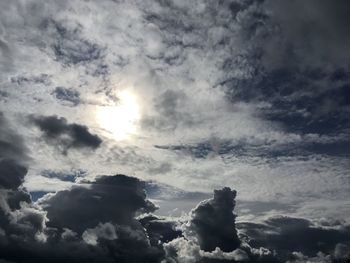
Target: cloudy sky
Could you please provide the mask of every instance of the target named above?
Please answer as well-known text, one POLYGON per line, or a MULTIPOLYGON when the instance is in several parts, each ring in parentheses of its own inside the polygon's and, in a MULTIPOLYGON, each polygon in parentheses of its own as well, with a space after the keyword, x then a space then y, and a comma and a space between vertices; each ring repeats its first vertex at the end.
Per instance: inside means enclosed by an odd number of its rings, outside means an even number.
POLYGON ((71 0, 0 0, 0 252, 0 262, 53 262, 52 254, 58 262, 83 262, 92 257, 97 262, 286 262, 346 262, 350 252, 350 51, 350 3, 346 0, 333 1, 222 0, 71 0))

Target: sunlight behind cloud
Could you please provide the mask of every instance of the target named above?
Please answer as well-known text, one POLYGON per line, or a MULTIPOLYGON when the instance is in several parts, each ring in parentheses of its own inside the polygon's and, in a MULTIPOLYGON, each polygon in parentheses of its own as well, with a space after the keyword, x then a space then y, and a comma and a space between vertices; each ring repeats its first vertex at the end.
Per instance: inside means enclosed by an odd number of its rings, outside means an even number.
POLYGON ((96 120, 100 127, 110 133, 113 138, 117 140, 123 140, 130 139, 131 136, 137 133, 138 123, 140 119, 141 115, 139 102, 136 95, 130 90, 126 90, 121 91, 118 95, 119 100, 117 105, 109 106, 103 106, 99 107, 96 111, 96 120))

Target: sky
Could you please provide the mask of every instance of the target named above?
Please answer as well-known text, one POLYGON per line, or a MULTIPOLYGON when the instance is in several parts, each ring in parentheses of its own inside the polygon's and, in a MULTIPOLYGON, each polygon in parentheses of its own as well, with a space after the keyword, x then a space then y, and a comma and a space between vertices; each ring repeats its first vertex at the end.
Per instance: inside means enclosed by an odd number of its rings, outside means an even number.
POLYGON ((303 1, 253 0, 70 0, 0 0, 0 262, 160 262, 164 263, 221 262, 347 262, 350 258, 350 51, 350 3, 346 0, 303 1))

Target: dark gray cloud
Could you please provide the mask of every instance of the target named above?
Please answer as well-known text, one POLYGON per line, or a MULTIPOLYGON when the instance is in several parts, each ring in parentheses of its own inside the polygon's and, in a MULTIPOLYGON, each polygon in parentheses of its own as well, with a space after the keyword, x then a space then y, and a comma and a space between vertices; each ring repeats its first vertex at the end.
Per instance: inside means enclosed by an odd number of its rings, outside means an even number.
POLYGON ((178 145, 155 145, 154 148, 172 151, 180 155, 187 155, 194 158, 203 159, 215 156, 230 157, 253 157, 269 158, 290 157, 294 156, 305 157, 313 155, 328 156, 336 156, 345 157, 350 155, 350 147, 346 147, 350 144, 350 137, 346 134, 333 134, 333 136, 326 137, 318 136, 304 136, 290 142, 262 141, 258 142, 254 141, 250 141, 243 139, 237 141, 213 139, 199 143, 178 145))
POLYGON ((239 247, 240 243, 237 234, 235 226, 235 216, 233 212, 235 205, 235 200, 236 192, 231 190, 230 188, 224 188, 221 190, 214 190, 214 197, 210 200, 201 202, 191 213, 192 217, 190 222, 189 231, 194 232, 197 237, 201 249, 205 251, 213 251, 217 247, 226 252, 232 251, 239 247))
POLYGON ((41 24, 41 29, 43 33, 50 38, 49 44, 51 49, 49 52, 55 60, 61 63, 65 67, 84 66, 86 74, 96 77, 109 75, 109 66, 104 62, 105 54, 105 47, 103 47, 99 44, 94 42, 90 39, 86 38, 83 33, 83 28, 81 24, 59 19, 55 20, 51 18, 44 18, 41 24))
POLYGON ((184 237, 180 236, 165 244, 166 255, 178 262, 301 262, 347 262, 350 258, 350 227, 344 222, 334 220, 313 222, 307 219, 284 216, 271 217, 262 223, 246 222, 235 223, 235 217, 233 213, 235 193, 228 188, 214 191, 214 198, 202 202, 192 211, 189 221, 184 223, 183 229, 184 237))
MULTIPOLYGON (((316 257, 319 252, 321 251, 326 254, 332 255, 333 260, 337 258, 336 251, 340 247, 347 251, 347 259, 349 259, 350 247, 350 230, 349 226, 341 222, 337 222, 331 225, 326 222, 317 225, 306 219, 301 218, 279 217, 274 217, 267 220, 262 224, 250 223, 241 223, 237 224, 237 227, 240 231, 241 235, 247 238, 249 244, 253 247, 258 247, 262 246, 272 251, 276 251, 277 257, 282 261, 293 258, 293 254, 290 252, 297 251, 308 257, 316 257)), ((342 255, 346 253, 341 252, 342 255)))
POLYGON ((159 245, 159 240, 163 243, 169 242, 170 241, 183 235, 181 230, 176 228, 177 224, 176 220, 166 220, 153 215, 149 215, 144 217, 139 220, 143 227, 146 229, 149 236, 150 241, 151 245, 155 246, 159 245))
MULTIPOLYGON (((78 187, 47 196, 38 204, 34 205, 30 199, 29 194, 18 189, 8 193, 1 192, 1 198, 6 197, 7 206, 1 205, 0 214, 1 226, 3 231, 0 240, 0 258, 16 262, 87 262, 159 262, 164 256, 160 243, 156 239, 150 243, 148 235, 141 223, 136 218, 136 212, 145 213, 154 211, 155 207, 151 202, 147 200, 143 188, 143 183, 137 179, 121 175, 101 177, 88 185, 78 187), (46 211, 41 210, 41 205, 46 211)), ((147 226, 152 232, 153 239, 161 238, 161 233, 171 232, 172 223, 164 223, 163 228, 160 218, 157 224, 154 218, 148 218, 147 226)))
POLYGON ((0 154, 2 158, 6 158, 13 159, 21 161, 25 161, 28 157, 28 150, 24 143, 24 141, 21 136, 20 136, 14 131, 14 127, 11 127, 9 122, 5 117, 5 116, 1 111, 0 113, 0 146, 1 144, 0 150, 1 148, 0 154))
POLYGON ((11 82, 14 83, 15 83, 20 86, 26 85, 41 84, 47 85, 51 84, 51 76, 50 76, 47 74, 42 74, 38 75, 22 75, 11 77, 11 82))
POLYGON ((22 138, 12 129, 2 113, 0 115, 0 126, 1 132, 0 139, 2 146, 0 149, 0 215, 1 228, 0 245, 1 248, 0 259, 6 259, 8 254, 14 253, 13 246, 21 242, 33 242, 41 238, 41 234, 44 228, 46 219, 45 213, 33 205, 29 193, 24 189, 21 186, 27 173, 27 163, 29 159, 27 155, 26 147, 22 138))
POLYGON ((2 159, 4 160, 0 160, 0 186, 5 188, 16 189, 21 185, 27 172, 27 168, 19 164, 15 161, 10 159, 2 159))
POLYGON ((111 222, 126 225, 133 225, 136 221, 133 219, 137 212, 149 213, 155 211, 155 206, 146 199, 143 183, 137 179, 122 175, 101 177, 86 187, 75 187, 72 189, 59 192, 55 195, 47 200, 43 201, 42 205, 45 206, 50 220, 48 224, 49 226, 62 228, 66 227, 81 233, 84 229, 96 226, 100 222, 104 223, 111 222), (114 206, 118 203, 118 207, 114 206))
POLYGON ((7 189, 17 189, 22 183, 27 172, 27 167, 26 169, 25 163, 28 159, 27 153, 28 151, 21 137, 15 133, 6 119, 4 115, 0 111, 0 187, 7 189))
POLYGON ((348 109, 349 105, 349 90, 347 84, 338 81, 330 80, 331 76, 338 74, 338 69, 334 69, 331 73, 322 72, 322 69, 317 69, 304 71, 298 70, 283 70, 279 69, 262 73, 263 75, 249 79, 241 80, 232 80, 224 84, 228 87, 228 95, 234 101, 261 101, 268 102, 270 106, 262 109, 261 114, 267 119, 282 123, 286 129, 300 134, 311 133, 325 134, 343 132, 349 129, 348 109))
POLYGON ((92 43, 88 40, 81 37, 81 26, 62 22, 49 19, 43 23, 43 27, 51 34, 55 37, 55 42, 51 45, 54 52, 55 58, 63 63, 68 65, 88 62, 93 61, 99 59, 102 55, 102 49, 98 44, 92 43))
POLYGON ((329 1, 318 2, 313 0, 307 2, 299 0, 286 3, 281 3, 279 1, 271 0, 265 2, 272 15, 272 21, 280 25, 278 30, 283 37, 284 45, 281 46, 281 42, 274 42, 274 48, 279 44, 280 49, 274 50, 272 45, 273 37, 266 46, 267 60, 268 64, 275 64, 278 52, 288 52, 287 48, 290 48, 288 56, 284 56, 285 61, 279 61, 285 64, 289 64, 299 62, 303 65, 320 66, 324 63, 331 64, 342 65, 347 64, 348 55, 343 52, 350 43, 349 35, 350 31, 348 25, 350 21, 347 14, 350 10, 350 5, 348 1, 343 0, 335 2, 329 1), (296 60, 290 61, 294 54, 296 60))
POLYGON ((69 124, 66 119, 62 117, 52 116, 35 116, 30 118, 36 126, 37 125, 44 134, 48 142, 56 144, 60 147, 63 147, 65 152, 71 147, 75 148, 88 147, 95 149, 99 147, 102 141, 97 135, 91 134, 86 126, 81 125, 73 123, 69 124))
POLYGON ((261 109, 262 116, 267 119, 282 123, 287 130, 299 133, 315 133, 322 134, 349 130, 349 90, 347 82, 349 71, 349 65, 343 51, 350 42, 347 15, 350 5, 345 1, 333 2, 325 1, 321 4, 315 1, 310 1, 306 3, 302 1, 294 1, 287 4, 272 0, 270 1, 251 1, 249 5, 255 12, 243 15, 246 26, 256 21, 254 27, 249 26, 245 28, 249 35, 252 51, 243 56, 254 66, 253 74, 247 74, 244 78, 237 76, 230 77, 230 72, 242 63, 233 58, 228 58, 223 65, 223 70, 227 72, 220 85, 226 87, 228 96, 232 101, 259 102, 267 103, 267 107, 261 109))
POLYGON ((80 102, 80 93, 76 90, 68 88, 60 87, 56 87, 54 91, 52 93, 57 99, 63 102, 67 102, 74 106, 77 106, 80 102))
POLYGON ((184 222, 182 227, 183 235, 173 239, 164 245, 165 252, 168 259, 172 259, 176 262, 234 262, 280 262, 269 250, 260 248, 260 250, 251 247, 238 237, 235 222, 236 217, 233 213, 235 202, 236 192, 227 187, 222 189, 214 191, 214 197, 199 203, 198 206, 191 211, 189 220, 184 222))

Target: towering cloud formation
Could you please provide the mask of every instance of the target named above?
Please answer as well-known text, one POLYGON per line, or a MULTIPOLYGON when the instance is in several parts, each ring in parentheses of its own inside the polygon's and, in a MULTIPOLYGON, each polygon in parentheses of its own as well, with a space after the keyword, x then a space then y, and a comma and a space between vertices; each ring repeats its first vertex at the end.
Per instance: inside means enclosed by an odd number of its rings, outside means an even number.
POLYGON ((235 204, 236 191, 226 187, 221 190, 214 190, 214 198, 203 201, 195 208, 191 211, 191 215, 188 222, 184 223, 183 230, 184 237, 180 237, 169 242, 164 247, 168 258, 178 262, 206 262, 245 261, 249 260, 248 253, 240 248, 240 240, 237 235, 235 224, 235 216, 233 212, 235 204))
POLYGON ((192 212, 192 216, 189 229, 197 238, 201 249, 205 251, 214 251, 218 246, 222 251, 229 252, 239 247, 240 242, 237 235, 235 224, 235 216, 233 212, 235 204, 235 200, 236 192, 231 190, 230 188, 224 188, 221 190, 214 190, 214 198, 200 203, 192 212))
POLYGON ((26 163, 28 159, 27 155, 27 151, 21 138, 10 128, 9 124, 1 112, 0 117, 0 182, 0 243, 1 251, 0 258, 10 258, 16 255, 17 249, 23 245, 27 245, 33 242, 40 242, 45 240, 44 230, 46 221, 45 212, 31 202, 31 197, 21 185, 27 172, 26 163))

